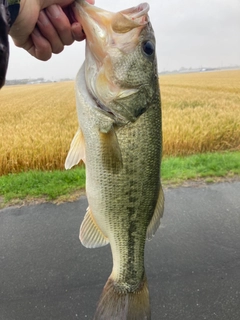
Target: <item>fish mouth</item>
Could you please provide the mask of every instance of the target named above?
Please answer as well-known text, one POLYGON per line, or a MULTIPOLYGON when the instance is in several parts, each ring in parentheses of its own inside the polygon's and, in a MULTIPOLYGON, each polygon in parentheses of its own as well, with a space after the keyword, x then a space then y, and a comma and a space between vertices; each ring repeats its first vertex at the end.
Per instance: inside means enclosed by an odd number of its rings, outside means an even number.
POLYGON ((150 7, 147 3, 143 3, 131 8, 115 13, 101 9, 95 6, 90 4, 84 0, 76 0, 71 7, 75 18, 82 26, 86 39, 85 72, 85 76, 86 86, 91 97, 94 101, 98 109, 115 120, 119 124, 130 122, 134 122, 138 116, 127 109, 124 105, 124 98, 135 95, 139 88, 129 88, 129 86, 124 87, 117 78, 115 69, 116 57, 120 54, 124 56, 134 51, 139 42, 139 37, 143 29, 149 22, 148 12, 150 7))
MULTIPOLYGON (((78 21, 82 26, 83 31, 86 36, 87 42, 96 59, 100 61, 106 56, 108 47, 117 47, 123 49, 130 50, 134 48, 139 35, 142 29, 149 21, 148 15, 149 7, 148 3, 142 3, 137 6, 115 13, 101 9, 95 6, 90 4, 84 0, 76 0, 71 8, 72 13, 69 14, 71 21, 78 21), (124 42, 128 44, 127 49, 121 38, 121 42, 120 44, 118 34, 129 33, 132 29, 136 29, 140 30, 131 35, 131 41, 127 40, 124 42)), ((125 37, 129 38, 129 34, 125 37)))

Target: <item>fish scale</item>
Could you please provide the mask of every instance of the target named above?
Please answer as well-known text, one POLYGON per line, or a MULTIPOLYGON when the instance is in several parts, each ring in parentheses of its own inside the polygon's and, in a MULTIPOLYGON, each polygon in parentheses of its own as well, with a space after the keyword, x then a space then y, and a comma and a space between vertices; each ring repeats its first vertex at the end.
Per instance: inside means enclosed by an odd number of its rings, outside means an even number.
POLYGON ((160 174, 162 139, 161 134, 161 108, 156 59, 154 52, 155 42, 153 31, 147 13, 149 8, 147 4, 142 4, 137 7, 117 13, 117 19, 122 19, 117 26, 117 35, 114 30, 116 19, 115 13, 110 13, 78 0, 74 14, 79 15, 87 40, 86 59, 77 76, 76 83, 76 95, 79 129, 73 140, 66 162, 66 168, 70 168, 82 159, 86 167, 86 190, 89 207, 80 228, 80 239, 83 245, 90 248, 99 247, 110 243, 113 261, 112 272, 103 290, 94 318, 96 320, 147 320, 151 319, 148 289, 144 264, 145 240, 153 236, 159 226, 163 211, 164 198, 160 181, 160 174), (142 50, 148 40, 147 54, 142 50), (126 44, 128 32, 132 41, 126 44), (105 93, 113 88, 111 95, 105 93))

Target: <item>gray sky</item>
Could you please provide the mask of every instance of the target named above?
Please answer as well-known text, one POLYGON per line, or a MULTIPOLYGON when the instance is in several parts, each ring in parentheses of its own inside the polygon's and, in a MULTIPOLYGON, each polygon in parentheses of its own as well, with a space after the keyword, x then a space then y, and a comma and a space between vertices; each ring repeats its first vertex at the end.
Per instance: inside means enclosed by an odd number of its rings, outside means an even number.
MULTIPOLYGON (((147 0, 150 6, 150 10, 149 15, 154 28, 157 41, 157 45, 158 67, 159 71, 178 69, 182 67, 214 67, 236 65, 240 65, 240 0, 147 0)), ((10 58, 7 79, 33 78, 44 77, 45 79, 56 80, 60 78, 74 78, 84 59, 84 42, 80 43, 75 43, 69 47, 66 47, 62 53, 57 55, 53 55, 50 61, 46 62, 39 61, 32 57, 22 49, 15 47, 11 39, 10 44, 10 58)), ((115 12, 121 10, 137 5, 145 0, 122 0, 118 1, 110 0, 96 0, 96 5, 104 9, 115 12)))

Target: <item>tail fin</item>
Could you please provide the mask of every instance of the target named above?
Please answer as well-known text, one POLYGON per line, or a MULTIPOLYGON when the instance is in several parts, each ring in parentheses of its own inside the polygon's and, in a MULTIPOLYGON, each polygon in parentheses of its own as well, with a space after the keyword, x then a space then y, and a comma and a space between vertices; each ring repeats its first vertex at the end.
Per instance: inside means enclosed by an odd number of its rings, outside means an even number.
POLYGON ((143 283, 137 291, 133 292, 129 292, 123 293, 114 285, 114 281, 110 278, 108 280, 104 288, 99 301, 95 315, 93 320, 150 320, 151 316, 148 286, 146 277, 144 277, 143 283))

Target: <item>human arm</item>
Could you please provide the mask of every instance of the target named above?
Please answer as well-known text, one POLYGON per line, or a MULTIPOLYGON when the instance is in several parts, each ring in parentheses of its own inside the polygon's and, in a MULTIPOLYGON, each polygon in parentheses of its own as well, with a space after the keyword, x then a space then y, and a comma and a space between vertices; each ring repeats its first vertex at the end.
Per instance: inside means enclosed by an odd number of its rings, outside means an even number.
MULTIPOLYGON (((72 0, 21 0, 21 2, 19 14, 9 33, 13 39, 15 45, 23 48, 36 58, 44 61, 50 59, 52 53, 59 53, 63 50, 64 46, 72 44, 75 39, 79 41, 84 39, 81 26, 80 24, 72 19, 71 10, 69 5, 74 1, 72 0)), ((94 4, 94 0, 88 0, 88 2, 94 4)))
MULTIPOLYGON (((70 5, 74 0, 0 0, 0 89, 4 84, 8 60, 9 45, 8 42, 8 32, 11 36, 16 46, 23 48, 36 58, 44 61, 50 59, 52 53, 60 53, 63 49, 65 45, 69 45, 75 40, 79 41, 84 39, 81 25, 72 18, 70 5)), ((94 4, 95 0, 87 0, 89 3, 94 4)))

